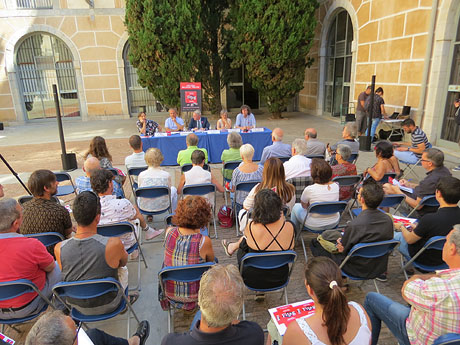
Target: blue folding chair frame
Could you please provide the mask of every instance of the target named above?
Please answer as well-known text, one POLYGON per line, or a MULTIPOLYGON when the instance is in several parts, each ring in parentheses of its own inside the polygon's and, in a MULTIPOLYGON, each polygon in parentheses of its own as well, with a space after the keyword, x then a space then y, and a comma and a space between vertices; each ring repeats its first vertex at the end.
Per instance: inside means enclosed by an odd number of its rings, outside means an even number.
POLYGON ((26 234, 23 236, 30 238, 35 238, 38 240, 46 247, 54 245, 64 240, 64 236, 61 234, 57 232, 43 232, 45 233, 26 234))
POLYGON ((325 155, 306 155, 304 156, 310 159, 317 158, 321 159, 325 159, 325 155))
MULTIPOLYGON (((225 189, 225 183, 227 182, 231 182, 231 179, 226 179, 224 176, 224 171, 227 170, 234 170, 240 165, 242 161, 241 160, 239 161, 230 161, 223 163, 222 174, 223 179, 221 180, 223 181, 222 184, 224 187, 225 189)), ((225 205, 227 205, 227 192, 226 190, 224 191, 225 205)))
POLYGON ((422 199, 416 207, 411 210, 407 217, 411 217, 412 214, 417 210, 425 206, 438 207, 440 206, 438 201, 436 199, 435 195, 429 195, 422 198, 422 199))
POLYGON ((73 193, 73 194, 77 195, 71 176, 66 172, 54 172, 54 173, 56 177, 56 181, 61 182, 69 181, 71 185, 60 186, 58 185, 56 197, 68 195, 73 193))
MULTIPOLYGON (((248 289, 252 291, 267 292, 282 290, 281 298, 285 297, 285 304, 288 304, 287 288, 297 255, 295 251, 291 250, 281 251, 255 253, 248 253, 242 257, 239 269, 242 277, 243 277, 244 268, 249 267, 255 268, 267 271, 267 275, 272 270, 286 265, 286 264, 290 265, 288 275, 286 281, 280 282, 280 285, 272 288, 264 289, 255 289, 245 284, 248 289)), ((243 320, 246 320, 245 305, 243 300, 243 320)))
POLYGON ((388 173, 385 173, 381 180, 378 182, 381 184, 389 183, 389 179, 390 177, 394 179, 395 177, 396 179, 396 173, 392 172, 388 173))
POLYGON ((129 180, 133 195, 135 194, 135 190, 138 188, 138 184, 134 179, 134 177, 138 177, 141 172, 146 170, 149 168, 146 166, 144 167, 132 167, 127 169, 127 172, 129 180))
POLYGON ((97 226, 97 233, 105 237, 119 237, 125 234, 129 233, 133 233, 136 241, 136 243, 126 250, 129 255, 134 252, 137 248, 139 250, 139 254, 137 258, 138 266, 138 282, 136 286, 131 288, 130 291, 136 290, 141 291, 141 263, 140 265, 141 257, 146 269, 148 268, 142 249, 139 242, 135 227, 132 223, 128 222, 121 222, 112 224, 100 225, 97 226))
POLYGON ((260 180, 249 180, 251 181, 246 181, 237 183, 235 186, 235 192, 233 206, 235 217, 236 234, 238 237, 239 233, 239 230, 238 215, 236 211, 236 202, 238 194, 238 192, 244 191, 249 193, 255 186, 261 182, 260 180))
POLYGON ((434 341, 433 345, 460 345, 460 334, 456 333, 447 333, 449 334, 445 334, 439 337, 434 341))
MULTIPOLYGON (((360 243, 353 246, 339 267, 342 270, 342 275, 347 277, 353 280, 358 280, 362 281, 371 280, 368 278, 363 278, 350 275, 344 272, 342 269, 351 257, 376 258, 381 257, 385 255, 389 255, 400 242, 396 240, 385 240, 387 241, 382 241, 366 243, 360 243)), ((377 292, 380 293, 375 279, 372 279, 374 283, 377 292)))
MULTIPOLYGON (((395 208, 395 212, 392 214, 395 214, 398 209, 400 204, 405 200, 405 195, 397 194, 391 194, 387 195, 384 195, 384 197, 378 208, 380 209, 384 207, 386 208, 390 208, 391 207, 395 208)), ((356 217, 362 212, 362 208, 359 208, 351 210, 352 214, 351 213, 352 219, 356 217)))
MULTIPOLYGON (((178 266, 165 267, 160 270, 158 274, 158 277, 163 296, 166 296, 164 285, 164 283, 168 281, 172 281, 186 283, 200 281, 203 274, 215 264, 215 262, 206 262, 206 263, 178 266)), ((168 311, 168 333, 174 332, 174 326, 173 309, 170 304, 168 311)))
POLYGON ((282 157, 274 157, 272 158, 277 158, 281 160, 283 163, 287 161, 292 157, 290 156, 284 156, 282 157))
MULTIPOLYGON (((34 198, 32 195, 23 195, 25 196, 20 196, 18 199, 18 203, 21 205, 23 205, 28 202, 34 198)), ((55 196, 53 196, 55 195, 51 196, 51 200, 55 201, 56 203, 60 204, 60 203, 59 199, 55 196)))
MULTIPOLYGON (((189 163, 185 163, 187 164, 183 164, 180 168, 181 168, 181 173, 187 172, 188 171, 192 169, 193 165, 194 164, 189 163)), ((204 163, 206 164, 203 165, 203 169, 208 171, 210 172, 211 170, 209 164, 204 163)))
MULTIPOLYGON (((339 185, 339 187, 353 187, 351 195, 353 196, 355 192, 357 187, 362 180, 362 176, 360 175, 346 175, 344 176, 337 176, 332 179, 332 182, 337 182, 339 185)), ((349 200, 352 198, 348 199, 349 200)))
POLYGON ((446 241, 446 236, 434 236, 428 240, 422 248, 412 257, 405 257, 400 251, 401 260, 401 264, 402 270, 407 281, 408 277, 406 270, 410 265, 420 270, 427 272, 433 272, 437 270, 447 269, 448 268, 447 264, 443 263, 443 264, 434 266, 417 263, 415 260, 426 250, 429 249, 434 250, 438 250, 442 252, 444 245, 446 241))

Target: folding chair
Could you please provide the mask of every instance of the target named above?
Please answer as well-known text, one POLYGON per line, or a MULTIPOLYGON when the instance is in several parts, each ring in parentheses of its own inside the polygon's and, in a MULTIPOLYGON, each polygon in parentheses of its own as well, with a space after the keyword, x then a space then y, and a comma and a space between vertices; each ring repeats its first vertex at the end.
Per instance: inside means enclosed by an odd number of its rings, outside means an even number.
POLYGON ((62 182, 69 181, 71 185, 66 185, 62 186, 58 185, 58 188, 56 196, 58 196, 56 197, 68 195, 74 193, 76 197, 77 194, 71 177, 67 172, 54 172, 55 175, 58 182, 62 182))
POLYGON ((54 308, 49 299, 45 296, 42 293, 38 288, 32 281, 25 279, 13 280, 15 281, 1 282, 0 285, 0 301, 8 300, 28 293, 37 293, 39 297, 45 301, 46 303, 42 309, 36 313, 27 316, 22 318, 7 319, 3 319, 0 311, 0 324, 2 324, 2 333, 4 330, 4 325, 11 325, 24 323, 33 319, 37 317, 42 313, 50 306, 54 308))
POLYGON ((307 263, 307 256, 305 243, 301 233, 304 230, 317 234, 321 234, 323 232, 328 229, 333 229, 337 228, 340 223, 341 217, 343 213, 347 206, 348 202, 346 201, 337 201, 333 202, 320 202, 311 204, 308 209, 305 217, 303 221, 297 234, 301 239, 305 260, 307 263), (329 215, 339 213, 339 219, 336 224, 332 224, 321 229, 315 229, 304 226, 309 214, 313 214, 329 215))
POLYGON ((136 167, 128 168, 127 171, 129 180, 133 195, 135 194, 135 191, 138 187, 137 178, 141 172, 148 169, 148 167, 146 166, 144 167, 136 167))
MULTIPOLYGON (((215 264, 214 262, 207 262, 199 264, 170 267, 165 267, 160 270, 158 274, 159 281, 163 296, 166 296, 165 286, 165 282, 170 281, 181 283, 189 283, 193 282, 200 281, 203 274, 215 264)), ((170 303, 168 311, 168 333, 174 332, 174 320, 173 316, 174 310, 170 303)), ((196 302, 191 300, 188 302, 196 302)))
POLYGON ((443 263, 440 265, 429 265, 417 263, 415 260, 426 250, 437 250, 442 252, 444 245, 446 241, 446 236, 434 236, 428 240, 422 248, 412 257, 407 257, 400 252, 401 260, 401 264, 402 270, 407 281, 408 277, 406 270, 410 265, 420 270, 427 272, 433 272, 437 270, 447 269, 448 268, 447 264, 443 263))
MULTIPOLYGON (((140 285, 141 283, 141 257, 146 269, 148 268, 142 249, 140 245, 135 226, 129 222, 120 222, 120 223, 101 225, 97 225, 97 233, 105 237, 119 237, 124 234, 129 233, 133 233, 136 241, 136 243, 126 250, 129 255, 134 252, 137 248, 139 250, 139 254, 137 258, 138 264, 138 284, 134 287, 130 289, 131 291, 135 290, 140 291, 141 289, 140 285)), ((140 232, 139 224, 137 227, 140 232)))
POLYGON ((460 334, 454 333, 447 333, 449 334, 445 334, 439 337, 434 341, 433 345, 460 345, 460 334))
MULTIPOLYGON (((186 172, 192 169, 193 165, 193 164, 188 163, 181 166, 181 173, 182 173, 186 172)), ((203 167, 204 170, 211 171, 210 166, 208 164, 204 164, 203 167)))
POLYGON ((389 181, 390 177, 394 179, 396 177, 396 173, 391 172, 389 173, 385 173, 383 177, 383 178, 378 182, 382 184, 389 183, 389 181))
MULTIPOLYGON (((392 214, 395 214, 397 209, 399 208, 399 206, 405 198, 405 196, 400 194, 392 194, 390 195, 384 195, 384 197, 378 208, 380 209, 385 207, 386 208, 391 208, 389 207, 395 208, 395 212, 392 214)), ((351 210, 350 216, 353 218, 357 217, 362 211, 362 208, 358 208, 356 209, 351 210)))
MULTIPOLYGON (((225 187, 226 182, 231 182, 231 179, 228 179, 224 177, 224 171, 226 170, 230 170, 232 171, 238 167, 241 163, 241 161, 228 161, 223 164, 222 174, 223 180, 222 185, 225 187)), ((227 192, 225 188, 224 195, 225 201, 225 205, 227 205, 227 192)))
POLYGON ((306 177, 305 176, 303 177, 299 177, 291 178, 287 180, 287 183, 294 185, 296 194, 296 203, 300 203, 301 196, 305 188, 310 185, 313 184, 313 180, 310 176, 306 177))
POLYGON ((429 195, 422 198, 422 199, 416 207, 412 209, 408 215, 405 217, 411 217, 412 214, 417 210, 425 206, 432 207, 438 207, 440 206, 438 201, 436 199, 435 195, 429 195))
POLYGON ((237 183, 235 187, 235 192, 233 206, 234 213, 235 215, 236 233, 237 237, 239 234, 238 213, 235 206, 239 205, 242 209, 242 205, 240 205, 236 202, 239 192, 245 192, 249 193, 255 186, 261 182, 259 179, 258 181, 252 180, 254 181, 249 181, 241 182, 237 183))
POLYGON ((85 323, 95 322, 110 319, 123 312, 128 308, 127 329, 127 338, 131 337, 130 328, 130 314, 132 313, 138 324, 140 322, 129 301, 127 293, 128 289, 124 291, 119 281, 111 277, 109 278, 97 279, 68 282, 63 282, 56 284, 53 288, 53 293, 67 308, 70 312, 72 319, 79 321, 86 327, 85 323), (88 315, 84 314, 78 310, 78 307, 72 307, 66 302, 66 298, 71 298, 75 300, 86 300, 99 297, 111 292, 121 293, 123 297, 118 307, 111 312, 103 314, 93 315, 88 315))
POLYGON ((314 158, 325 159, 325 156, 323 155, 305 155, 307 158, 312 159, 314 158))
POLYGON ((208 184, 200 184, 190 185, 184 186, 183 190, 182 191, 182 196, 183 198, 188 195, 194 195, 203 196, 203 197, 210 193, 214 193, 214 201, 212 205, 213 217, 213 223, 215 232, 215 236, 216 240, 218 237, 217 233, 216 218, 216 189, 215 185, 211 183, 206 183, 208 184))
MULTIPOLYGON (((278 286, 270 288, 262 289, 249 286, 245 283, 245 285, 249 290, 259 292, 267 292, 279 290, 283 290, 281 298, 285 297, 285 304, 288 304, 287 288, 295 261, 297 256, 296 252, 292 250, 286 251, 265 252, 259 253, 249 253, 243 256, 239 267, 240 273, 244 281, 244 269, 250 267, 265 271, 267 276, 269 276, 272 270, 288 265, 290 266, 288 275, 286 281, 280 281, 278 286)), ((246 320, 245 304, 243 299, 243 320, 246 320)))
POLYGON ((62 234, 55 232, 43 232, 45 233, 26 234, 23 236, 30 238, 35 238, 38 240, 46 247, 54 245, 64 240, 64 236, 62 234))
POLYGON ((276 158, 280 159, 283 163, 287 161, 292 157, 290 156, 287 156, 283 157, 273 157, 276 158))
MULTIPOLYGON (((419 177, 415 171, 416 170, 414 170, 416 166, 421 166, 421 162, 422 158, 420 157, 415 164, 409 162, 401 160, 398 161, 406 166, 402 169, 403 172, 401 178, 404 177, 405 177, 411 173, 413 173, 418 179, 419 177)), ((431 148, 432 146, 429 142, 427 146, 426 144, 426 149, 431 148)))
MULTIPOLYGON (((344 272, 343 269, 344 266, 351 257, 376 258, 382 257, 390 254, 399 243, 399 241, 393 240, 389 240, 385 241, 382 241, 366 243, 360 243, 353 246, 346 257, 342 262, 339 267, 342 271, 342 275, 347 277, 352 280, 356 280, 365 281, 370 279, 350 275, 344 272)), ((380 293, 376 281, 374 277, 373 281, 377 292, 380 293)))
POLYGON ((351 193, 349 193, 353 196, 355 192, 357 187, 361 181, 362 180, 362 176, 358 175, 348 175, 344 176, 337 176, 332 179, 333 182, 337 182, 338 183, 340 188, 347 187, 351 187, 351 193))
MULTIPOLYGON (((158 215, 167 212, 171 213, 172 211, 171 194, 169 186, 150 186, 148 187, 143 187, 137 188, 134 192, 134 196, 138 207, 140 212, 145 215, 152 216, 158 215), (150 211, 143 209, 140 205, 139 199, 137 198, 142 198, 154 200, 160 198, 164 198, 166 195, 168 198, 168 203, 165 207, 155 211, 150 211)), ((159 240, 152 240, 147 242, 151 243, 162 242, 162 240, 158 241, 159 240)), ((140 244, 142 244, 141 234, 140 236, 140 244)))
MULTIPOLYGON (((22 206, 27 202, 33 199, 34 197, 31 195, 26 195, 24 196, 20 196, 18 199, 18 203, 22 206)), ((51 196, 51 200, 55 201, 56 203, 60 204, 60 203, 59 199, 55 196, 51 196)))
POLYGON ((357 161, 359 157, 359 153, 352 153, 349 159, 347 160, 349 163, 356 164, 357 161))

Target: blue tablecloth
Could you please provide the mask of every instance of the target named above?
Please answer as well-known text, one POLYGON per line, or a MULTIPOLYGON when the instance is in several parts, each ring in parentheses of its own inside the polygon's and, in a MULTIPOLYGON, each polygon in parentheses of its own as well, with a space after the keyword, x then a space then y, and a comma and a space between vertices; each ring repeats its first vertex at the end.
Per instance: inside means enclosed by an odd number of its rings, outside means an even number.
MULTIPOLYGON (((173 165, 177 165, 177 155, 180 150, 186 149, 186 135, 175 134, 174 135, 161 137, 142 137, 143 149, 145 151, 151 147, 155 147, 160 149, 164 157, 163 165, 168 166, 173 165)), ((208 134, 205 132, 196 132, 199 139, 198 147, 207 149, 208 153, 208 159, 210 163, 221 163, 220 158, 223 150, 228 149, 227 138, 228 132, 222 132, 219 134, 208 134)), ((260 160, 264 148, 272 144, 271 135, 272 131, 266 128, 263 132, 240 133, 244 144, 249 143, 254 147, 255 151, 253 160, 260 160)))

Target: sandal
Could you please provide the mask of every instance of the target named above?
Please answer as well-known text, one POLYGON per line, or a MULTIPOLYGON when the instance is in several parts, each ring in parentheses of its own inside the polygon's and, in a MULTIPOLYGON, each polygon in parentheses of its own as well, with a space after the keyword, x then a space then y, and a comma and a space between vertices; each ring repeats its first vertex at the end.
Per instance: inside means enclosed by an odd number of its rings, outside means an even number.
POLYGON ((230 257, 234 254, 233 253, 231 254, 229 253, 228 248, 228 247, 230 243, 225 240, 225 239, 221 241, 221 243, 224 249, 225 253, 228 257, 230 257))
POLYGON ((130 304, 132 305, 137 301, 139 297, 139 293, 135 293, 131 294, 128 296, 130 304))
POLYGON ((133 338, 134 336, 138 336, 140 340, 140 345, 144 345, 149 335, 150 331, 150 326, 148 321, 146 320, 144 320, 140 322, 136 331, 137 332, 133 334, 133 338))

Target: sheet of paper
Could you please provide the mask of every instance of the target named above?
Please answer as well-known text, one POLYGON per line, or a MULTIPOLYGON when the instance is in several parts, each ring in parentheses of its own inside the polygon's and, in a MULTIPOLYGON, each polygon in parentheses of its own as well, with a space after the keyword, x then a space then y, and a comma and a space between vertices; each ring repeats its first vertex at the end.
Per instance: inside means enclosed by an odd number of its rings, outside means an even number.
POLYGON ((228 129, 228 132, 238 132, 239 134, 240 130, 239 128, 235 128, 233 129, 228 129))
POLYGON ((221 133, 220 130, 209 130, 205 133, 210 134, 220 134, 221 133))
POLYGON ((280 335, 283 336, 286 331, 288 324, 298 318, 303 317, 314 314, 315 308, 313 300, 309 299, 304 301, 294 303, 269 309, 269 312, 274 323, 280 335))
POLYGON ((10 344, 14 345, 15 343, 16 342, 12 339, 1 333, 0 334, 0 340, 1 340, 6 343, 9 344, 10 344))
POLYGON ((402 186, 399 181, 390 177, 389 180, 389 182, 396 186, 397 186, 403 191, 405 191, 409 193, 413 193, 413 189, 408 187, 402 186))
POLYGON ((264 128, 254 128, 250 130, 252 131, 250 132, 264 132, 264 128))
POLYGON ((78 330, 78 345, 94 345, 94 344, 91 340, 86 333, 83 328, 80 328, 79 332, 78 330))

